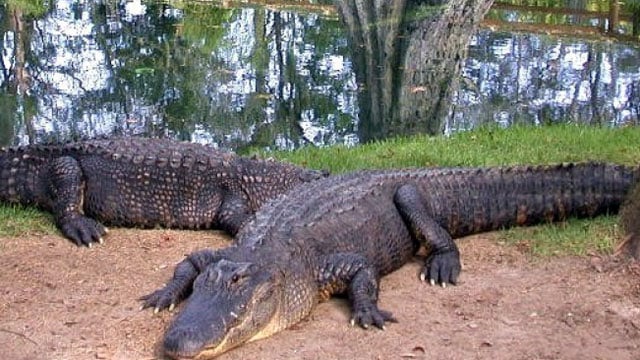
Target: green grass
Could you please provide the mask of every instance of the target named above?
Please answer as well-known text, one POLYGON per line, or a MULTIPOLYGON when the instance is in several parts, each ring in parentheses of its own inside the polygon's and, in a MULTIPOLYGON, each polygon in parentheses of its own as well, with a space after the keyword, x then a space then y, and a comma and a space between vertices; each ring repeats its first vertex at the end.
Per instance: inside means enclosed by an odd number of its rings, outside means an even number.
POLYGON ((336 146, 328 148, 306 148, 291 152, 277 152, 269 155, 308 167, 327 169, 334 173, 338 173, 368 168, 392 168, 438 166, 479 166, 550 163, 593 160, 614 162, 624 164, 634 164, 640 162, 640 128, 630 127, 619 129, 565 125, 537 127, 518 126, 505 129, 487 127, 468 132, 459 133, 449 137, 436 137, 418 136, 410 138, 400 138, 349 148, 342 146, 336 146))
POLYGON ((523 228, 513 228, 497 232, 493 235, 499 242, 517 247, 524 251, 541 257, 561 255, 611 254, 622 236, 618 226, 618 216, 603 216, 592 219, 571 219, 563 223, 549 224, 523 228))
POLYGON ((49 214, 45 213, 33 208, 28 208, 17 205, 2 205, 0 208, 0 233, 0 237, 10 237, 24 235, 40 235, 55 234, 57 231, 53 221, 53 217, 49 214))
MULTIPOLYGON (((517 126, 506 129, 487 127, 446 137, 417 136, 409 138, 400 138, 353 147, 336 146, 327 148, 305 148, 292 152, 274 152, 267 155, 309 167, 328 170, 335 174, 360 169, 421 167, 434 166, 483 166, 525 164, 537 164, 592 160, 613 162, 623 164, 636 164, 640 162, 640 127, 631 127, 616 129, 567 125, 540 127, 517 126)), ((526 250, 537 256, 597 253, 611 253, 614 245, 620 238, 617 227, 617 217, 612 216, 589 220, 573 220, 560 224, 505 230, 494 234, 497 240, 526 250)), ((18 236, 26 234, 50 234, 56 231, 50 217, 38 211, 19 207, 0 206, 0 236, 18 236)))

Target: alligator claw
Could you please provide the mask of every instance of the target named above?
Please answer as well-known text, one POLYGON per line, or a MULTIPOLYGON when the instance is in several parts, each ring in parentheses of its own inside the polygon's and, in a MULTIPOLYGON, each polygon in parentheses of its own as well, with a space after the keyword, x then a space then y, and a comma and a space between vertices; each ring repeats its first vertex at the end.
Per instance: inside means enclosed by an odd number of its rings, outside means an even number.
POLYGON ((170 287, 166 286, 163 288, 155 291, 147 295, 141 297, 138 299, 143 301, 142 309, 153 307, 156 314, 162 310, 167 309, 171 312, 175 307, 179 299, 175 291, 170 287))
POLYGON ((377 306, 374 305, 368 309, 364 309, 359 311, 356 311, 351 319, 351 325, 355 326, 356 323, 364 329, 368 329, 371 324, 382 330, 386 329, 385 322, 398 322, 393 316, 391 312, 386 311, 378 309, 377 306))
POLYGON ((428 258, 422 271, 420 277, 429 277, 431 286, 439 283, 444 289, 447 283, 455 285, 461 270, 461 265, 457 248, 452 251, 449 251, 432 253, 428 258))
POLYGON ((98 242, 102 243, 101 238, 106 232, 104 226, 95 220, 78 214, 72 214, 59 219, 58 224, 61 231, 66 237, 70 239, 79 246, 84 245, 91 248, 94 242, 98 242))

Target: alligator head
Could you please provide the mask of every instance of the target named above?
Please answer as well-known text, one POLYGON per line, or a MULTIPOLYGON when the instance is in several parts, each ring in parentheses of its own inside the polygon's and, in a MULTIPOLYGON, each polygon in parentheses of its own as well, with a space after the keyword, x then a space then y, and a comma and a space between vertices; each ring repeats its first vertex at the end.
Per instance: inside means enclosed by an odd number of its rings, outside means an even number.
POLYGON ((175 359, 192 358, 198 359, 211 358, 243 343, 260 339, 279 331, 284 327, 279 315, 282 302, 281 280, 276 276, 277 272, 245 262, 236 262, 223 259, 207 267, 195 280, 192 293, 180 314, 178 314, 166 333, 163 346, 167 355, 175 359))

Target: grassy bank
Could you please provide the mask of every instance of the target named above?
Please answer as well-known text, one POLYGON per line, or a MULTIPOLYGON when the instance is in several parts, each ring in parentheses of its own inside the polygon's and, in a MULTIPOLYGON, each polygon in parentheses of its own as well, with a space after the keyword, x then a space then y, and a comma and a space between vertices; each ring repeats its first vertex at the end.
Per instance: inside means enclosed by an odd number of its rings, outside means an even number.
POLYGON ((619 129, 559 125, 543 127, 513 127, 508 129, 486 128, 456 134, 450 137, 433 137, 419 136, 406 139, 399 138, 350 148, 339 146, 328 148, 307 148, 292 152, 275 153, 275 157, 311 167, 329 169, 333 174, 367 168, 392 168, 438 166, 483 166, 572 162, 589 160, 613 162, 623 164, 635 164, 640 162, 640 128, 630 127, 619 129))
MULTIPOLYGON (((431 137, 419 136, 406 139, 396 139, 349 148, 340 146, 325 148, 307 148, 292 152, 275 152, 267 155, 286 160, 308 167, 325 169, 338 173, 368 168, 392 168, 442 166, 484 166, 518 164, 537 164, 593 160, 614 162, 624 164, 635 164, 640 162, 640 128, 611 129, 564 125, 547 127, 515 127, 507 129, 486 128, 454 135, 450 137, 431 137)), ((557 225, 548 225, 504 231, 493 234, 499 241, 515 245, 537 255, 601 253, 611 252, 614 244, 620 237, 616 223, 617 217, 604 217, 593 220, 573 220, 557 225)), ((0 232, 0 236, 17 236, 27 233, 33 234, 56 233, 50 217, 39 212, 18 207, 0 206, 0 232)))

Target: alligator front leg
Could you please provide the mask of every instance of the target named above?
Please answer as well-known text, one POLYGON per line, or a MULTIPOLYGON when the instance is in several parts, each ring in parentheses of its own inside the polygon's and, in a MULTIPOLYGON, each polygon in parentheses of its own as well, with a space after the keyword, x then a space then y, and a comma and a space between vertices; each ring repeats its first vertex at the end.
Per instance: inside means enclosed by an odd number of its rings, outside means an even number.
POLYGON ((376 270, 371 266, 363 256, 351 253, 339 253, 327 258, 318 274, 321 294, 328 298, 332 294, 347 291, 352 304, 352 312, 351 325, 357 324, 366 329, 372 325, 384 330, 386 321, 397 322, 390 312, 379 309, 377 305, 379 285, 379 277, 376 270))
POLYGON ((421 280, 429 279, 431 284, 441 283, 444 288, 447 283, 456 284, 461 268, 458 248, 447 231, 428 215, 423 197, 414 185, 403 185, 396 192, 394 196, 394 203, 414 236, 428 248, 430 252, 420 276, 421 280))
POLYGON ((93 219, 84 216, 82 212, 83 192, 83 173, 78 161, 71 157, 60 157, 52 161, 51 168, 48 192, 51 200, 52 210, 56 220, 56 224, 64 235, 73 241, 78 245, 86 245, 90 247, 92 243, 97 241, 102 243, 102 237, 107 231, 103 225, 93 219))
POLYGON ((166 308, 170 311, 181 301, 188 297, 192 289, 193 282, 202 271, 210 264, 214 263, 219 257, 216 251, 206 249, 192 253, 184 260, 177 265, 172 279, 162 288, 157 290, 150 294, 138 298, 144 302, 141 309, 153 307, 155 313, 166 308))

